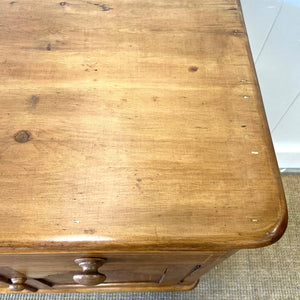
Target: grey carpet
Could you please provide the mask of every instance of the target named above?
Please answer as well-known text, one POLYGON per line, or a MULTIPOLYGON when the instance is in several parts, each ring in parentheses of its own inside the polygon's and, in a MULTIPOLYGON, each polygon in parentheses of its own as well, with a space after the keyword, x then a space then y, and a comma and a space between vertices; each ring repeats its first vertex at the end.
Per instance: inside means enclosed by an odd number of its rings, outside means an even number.
POLYGON ((299 234, 300 230, 300 175, 287 175, 282 176, 283 181, 288 204, 289 216, 289 223, 287 231, 281 240, 275 244, 271 246, 259 249, 249 250, 242 250, 218 266, 209 273, 202 277, 197 288, 189 292, 139 293, 119 293, 113 294, 109 293, 71 294, 16 294, 0 295, 0 299, 7 300, 26 300, 41 299, 45 300, 80 299, 88 300, 97 299, 111 300, 130 299, 170 299, 174 300, 197 299, 212 300, 240 299, 244 300, 271 299, 300 299, 300 238, 299 234))

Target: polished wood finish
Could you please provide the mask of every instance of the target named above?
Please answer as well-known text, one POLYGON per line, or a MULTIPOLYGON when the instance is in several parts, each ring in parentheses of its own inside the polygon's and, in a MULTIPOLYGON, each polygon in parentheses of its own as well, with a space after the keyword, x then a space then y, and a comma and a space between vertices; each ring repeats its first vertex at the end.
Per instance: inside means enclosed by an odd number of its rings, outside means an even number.
POLYGON ((73 261, 84 258, 103 258, 107 260, 99 270, 108 278, 94 289, 127 290, 132 288, 149 290, 184 289, 194 286, 202 272, 236 249, 261 247, 276 242, 283 234, 287 224, 286 204, 239 3, 235 0, 156 0, 109 0, 105 2, 73 0, 67 2, 26 0, 22 1, 2 0, 0 4, 0 58, 0 263, 1 285, 7 286, 6 279, 27 278, 25 283, 41 290, 83 290, 73 280, 83 283, 83 278, 105 279, 95 269, 89 274, 80 274, 80 267, 73 261))
POLYGON ((11 278, 11 284, 9 285, 9 289, 12 291, 23 291, 25 288, 24 284, 26 280, 26 278, 22 278, 23 277, 19 278, 11 278))
POLYGON ((89 286, 97 285, 105 281, 106 280, 106 276, 105 275, 98 272, 99 267, 103 265, 105 261, 105 259, 97 258, 80 258, 75 260, 75 264, 76 263, 81 267, 83 271, 79 274, 75 274, 73 277, 74 282, 82 285, 89 286))
MULTIPOLYGON (((183 286, 174 289, 176 290, 180 289, 185 290, 192 287, 197 283, 202 271, 212 267, 234 253, 236 251, 224 252, 181 252, 152 252, 130 253, 126 252, 104 253, 94 253, 36 254, 4 254, 0 256, 0 275, 4 278, 10 278, 14 277, 25 278, 25 273, 27 277, 26 283, 40 292, 59 291, 66 291, 72 289, 83 292, 92 290, 95 291, 130 290, 135 290, 135 286, 140 290, 169 290, 178 285, 183 286), (74 280, 74 276, 79 274, 81 268, 76 262, 76 257, 81 257, 79 260, 84 263, 86 269, 92 270, 93 275, 97 271, 105 274, 106 278, 104 282, 94 286, 85 287, 85 284, 77 284, 74 280), (94 267, 87 267, 86 262, 93 263, 98 260, 101 255, 100 268, 94 267), (105 257, 105 263, 101 265, 104 262, 103 257, 105 257), (9 264, 11 268, 6 267, 9 264)), ((7 286, 3 286, 0 290, 0 292, 8 292, 7 286)))
MULTIPOLYGON (((108 284, 102 284, 101 287, 88 287, 69 285, 65 285, 59 286, 54 289, 46 289, 40 290, 36 293, 79 293, 86 292, 84 293, 93 292, 145 292, 143 291, 151 292, 155 292, 178 291, 188 291, 196 287, 199 281, 196 281, 191 284, 175 285, 156 285, 152 283, 135 282, 133 283, 108 284)), ((6 290, 0 287, 0 293, 12 293, 6 290)))

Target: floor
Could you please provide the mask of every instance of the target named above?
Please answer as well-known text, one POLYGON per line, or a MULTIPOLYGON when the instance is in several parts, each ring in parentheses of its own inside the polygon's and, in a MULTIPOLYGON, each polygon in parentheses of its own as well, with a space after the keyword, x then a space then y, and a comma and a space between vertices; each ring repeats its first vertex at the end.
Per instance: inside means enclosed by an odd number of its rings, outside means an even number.
POLYGON ((300 0, 241 0, 242 7, 251 47, 252 52, 264 101, 267 116, 280 168, 300 168, 300 60, 300 0))

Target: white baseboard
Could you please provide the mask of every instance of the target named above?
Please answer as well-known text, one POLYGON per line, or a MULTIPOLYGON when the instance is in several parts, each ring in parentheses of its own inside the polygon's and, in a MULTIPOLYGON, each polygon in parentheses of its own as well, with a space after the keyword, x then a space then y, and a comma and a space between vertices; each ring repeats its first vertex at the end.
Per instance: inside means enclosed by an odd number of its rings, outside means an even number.
POLYGON ((290 153, 282 152, 276 152, 276 154, 280 170, 281 169, 300 169, 300 153, 298 152, 288 152, 290 153))

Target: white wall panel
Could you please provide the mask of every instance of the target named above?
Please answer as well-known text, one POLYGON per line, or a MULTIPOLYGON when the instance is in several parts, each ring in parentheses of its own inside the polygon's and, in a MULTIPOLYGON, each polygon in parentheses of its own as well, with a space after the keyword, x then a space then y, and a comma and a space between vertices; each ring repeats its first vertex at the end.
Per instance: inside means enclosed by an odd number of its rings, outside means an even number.
POLYGON ((300 89, 300 0, 241 0, 242 6, 251 47, 254 58, 267 116, 280 168, 300 168, 300 101, 299 97, 300 89))
POLYGON ((250 42, 252 54, 255 62, 259 54, 269 33, 280 10, 282 5, 282 0, 242 0, 241 2, 245 21, 250 42))

